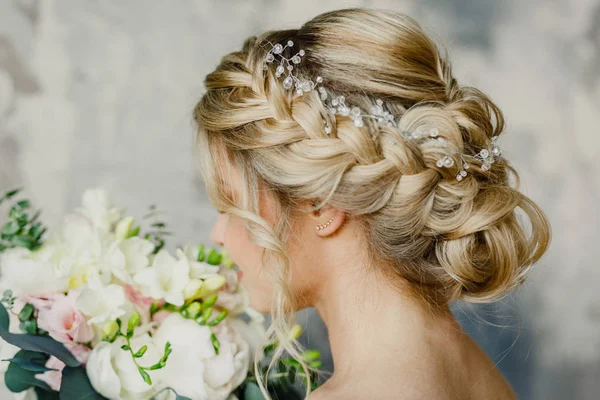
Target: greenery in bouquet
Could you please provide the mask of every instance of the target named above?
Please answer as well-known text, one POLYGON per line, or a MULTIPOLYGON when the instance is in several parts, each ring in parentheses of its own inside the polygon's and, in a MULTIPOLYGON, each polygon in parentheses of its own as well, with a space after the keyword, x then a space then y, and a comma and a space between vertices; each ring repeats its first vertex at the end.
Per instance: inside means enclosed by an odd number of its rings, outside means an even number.
MULTIPOLYGON (((266 378, 274 398, 299 398, 292 387, 298 380, 308 382, 298 361, 290 357, 280 359, 274 372, 261 364, 259 371, 255 371, 250 360, 258 348, 267 360, 278 344, 266 342, 263 316, 250 307, 246 291, 239 282, 239 275, 225 252, 199 245, 188 245, 176 249, 174 257, 165 247, 168 232, 154 205, 137 226, 133 217, 124 215, 123 210, 111 207, 105 192, 99 189, 87 190, 83 195, 82 206, 65 218, 60 229, 49 233, 39 220, 40 212, 31 213, 29 200, 17 200, 19 188, 0 197, 0 203, 11 203, 0 237, 0 333, 3 341, 0 353, 6 387, 12 392, 34 394, 39 399, 190 399, 256 400, 264 398, 256 384, 256 373, 266 378)), ((308 349, 302 356, 314 368, 320 367, 319 352, 308 349)), ((297 324, 294 329, 296 339, 303 329, 297 324)), ((311 375, 313 390, 318 385, 316 376, 311 375)))

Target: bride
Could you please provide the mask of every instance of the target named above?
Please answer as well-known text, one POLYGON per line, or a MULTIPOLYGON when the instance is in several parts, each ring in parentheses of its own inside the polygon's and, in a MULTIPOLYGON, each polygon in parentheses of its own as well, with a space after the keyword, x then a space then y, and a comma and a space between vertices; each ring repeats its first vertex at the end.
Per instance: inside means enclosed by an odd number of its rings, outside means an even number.
MULTIPOLYGON (((227 54, 205 80, 206 91, 194 110, 197 132, 197 159, 210 200, 220 213, 211 233, 212 240, 224 247, 241 270, 254 308, 274 318, 268 333, 281 342, 276 358, 283 349, 300 360, 301 345, 289 335, 294 311, 313 306, 327 325, 335 372, 319 389, 306 388, 309 399, 515 399, 514 392, 488 357, 461 328, 449 310, 449 302, 456 299, 474 302, 494 301, 524 281, 527 270, 545 253, 550 241, 550 226, 540 207, 509 184, 519 177, 501 153, 502 113, 489 97, 475 88, 459 84, 453 76, 448 59, 412 18, 402 14, 381 10, 347 9, 323 13, 297 29, 272 31, 246 39, 241 50, 227 54), (517 209, 529 222, 528 230, 517 217, 517 209)), ((302 362, 306 374, 313 372, 302 362)), ((266 397, 265 382, 259 383, 266 397)))

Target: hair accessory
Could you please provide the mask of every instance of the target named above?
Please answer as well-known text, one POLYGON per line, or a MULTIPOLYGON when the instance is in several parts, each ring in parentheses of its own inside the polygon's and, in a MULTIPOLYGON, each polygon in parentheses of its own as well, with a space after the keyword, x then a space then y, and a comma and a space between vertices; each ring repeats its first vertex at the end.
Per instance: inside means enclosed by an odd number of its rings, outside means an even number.
MULTIPOLYGON (((310 80, 300 79, 293 74, 294 64, 298 64, 302 61, 302 57, 305 55, 305 51, 301 49, 291 57, 287 58, 283 55, 283 51, 287 48, 291 48, 294 44, 292 40, 288 40, 285 47, 278 43, 272 46, 265 58, 263 65, 264 70, 268 70, 268 64, 276 61, 280 62, 276 69, 276 77, 281 77, 287 70, 287 75, 283 81, 283 85, 285 89, 290 89, 294 85, 297 93, 301 95, 305 92, 311 91, 315 88, 316 84, 310 80)), ((317 84, 323 80, 318 77, 317 80, 317 84)))
POLYGON ((333 221, 335 217, 332 217, 328 222, 322 225, 317 225, 316 230, 318 231, 324 229, 330 225, 333 221))
MULTIPOLYGON (((355 126, 359 128, 364 126, 364 119, 374 120, 378 123, 398 128, 396 118, 387 108, 382 100, 378 99, 370 108, 370 113, 366 112, 359 107, 346 104, 345 96, 341 95, 334 96, 326 88, 322 86, 323 78, 317 75, 316 81, 300 78, 293 74, 294 64, 299 64, 306 52, 302 49, 288 59, 282 54, 285 49, 293 47, 293 41, 289 40, 285 45, 268 43, 272 46, 265 57, 263 65, 264 70, 269 69, 269 64, 278 60, 279 64, 276 69, 276 77, 281 77, 287 70, 287 75, 283 81, 283 87, 288 90, 294 85, 296 93, 300 95, 317 89, 319 97, 328 113, 332 116, 339 115, 351 118, 355 126)), ((459 182, 466 178, 469 165, 464 158, 470 158, 481 163, 481 170, 488 171, 501 155, 501 150, 497 143, 499 137, 494 135, 491 139, 491 150, 485 148, 475 155, 461 154, 459 156, 462 163, 462 167, 456 177, 459 182)), ((439 136, 439 130, 434 127, 427 132, 417 131, 401 131, 402 139, 413 141, 436 141, 448 148, 446 139, 439 136)), ((436 166, 440 168, 450 168, 455 165, 455 161, 451 154, 447 154, 442 158, 437 160, 436 166)), ((329 135, 333 130, 329 120, 323 119, 325 133, 329 135)), ((390 139, 389 144, 398 145, 396 141, 390 139)), ((317 230, 322 229, 318 225, 317 230)))

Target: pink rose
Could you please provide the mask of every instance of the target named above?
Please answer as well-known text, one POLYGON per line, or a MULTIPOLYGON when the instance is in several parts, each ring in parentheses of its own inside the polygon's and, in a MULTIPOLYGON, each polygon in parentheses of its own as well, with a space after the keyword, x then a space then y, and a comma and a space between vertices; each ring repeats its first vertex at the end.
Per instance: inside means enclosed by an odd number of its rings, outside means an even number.
POLYGON ((52 305, 48 308, 40 308, 38 315, 38 324, 40 328, 48 331, 50 336, 61 343, 70 344, 74 342, 83 343, 91 341, 94 336, 94 330, 87 322, 84 316, 76 307, 75 301, 79 294, 77 290, 71 290, 66 297, 63 295, 53 301, 52 305))
POLYGON ((33 296, 30 295, 24 296, 19 299, 24 305, 28 303, 34 306, 35 310, 49 309, 57 299, 64 297, 64 295, 60 293, 44 293, 46 294, 41 294, 33 296))
POLYGON ((60 391, 60 389, 62 378, 62 371, 66 365, 61 361, 52 355, 47 361, 45 367, 54 369, 50 371, 45 371, 44 373, 35 375, 38 379, 48 384, 52 390, 56 391, 60 391))

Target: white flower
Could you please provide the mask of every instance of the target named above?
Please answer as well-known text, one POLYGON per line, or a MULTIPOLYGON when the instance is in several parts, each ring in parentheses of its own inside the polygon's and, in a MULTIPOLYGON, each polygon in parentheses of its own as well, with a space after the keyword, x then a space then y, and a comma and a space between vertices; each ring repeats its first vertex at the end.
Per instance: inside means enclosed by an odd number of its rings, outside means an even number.
MULTIPOLYGON (((92 385, 97 392, 109 399, 136 398, 149 398, 156 390, 162 374, 161 370, 147 371, 152 380, 152 385, 148 385, 142 378, 135 364, 129 351, 122 350, 121 346, 126 343, 122 337, 112 343, 102 342, 91 351, 86 367, 86 371, 92 385)), ((149 366, 154 364, 163 357, 148 334, 144 334, 131 339, 132 348, 135 353, 145 344, 148 348, 146 352, 141 358, 135 359, 140 366, 149 366)))
POLYGON ((220 342, 219 356, 215 353, 211 340, 211 331, 209 327, 198 325, 195 321, 186 319, 175 313, 168 316, 161 324, 153 336, 158 349, 163 347, 168 340, 172 346, 172 352, 163 371, 163 381, 165 385, 174 389, 179 395, 188 397, 196 400, 213 399, 226 399, 233 390, 242 383, 246 376, 249 364, 248 346, 237 332, 227 326, 227 318, 214 328, 216 335, 220 342))
POLYGON ((132 276, 138 272, 149 266, 149 257, 154 249, 154 245, 150 241, 137 237, 134 237, 123 240, 119 239, 113 242, 107 252, 107 255, 103 258, 102 269, 105 274, 111 274, 123 282, 129 284, 133 283, 132 276))
POLYGON ((104 324, 105 322, 114 320, 125 314, 125 293, 123 287, 115 284, 111 284, 107 286, 103 286, 97 279, 93 279, 82 291, 76 301, 77 308, 89 318, 88 322, 91 324, 104 324))
POLYGON ((179 248, 177 251, 178 259, 176 259, 163 249, 155 257, 151 267, 143 269, 134 276, 134 282, 140 285, 142 292, 147 296, 157 299, 163 299, 167 302, 174 305, 179 306, 184 305, 184 290, 189 281, 189 262, 184 253, 179 248))
POLYGON ((45 253, 32 252, 25 248, 12 248, 4 251, 0 256, 0 286, 4 289, 11 289, 17 296, 29 294, 37 294, 51 292, 64 292, 68 287, 68 276, 64 272, 48 261, 39 257, 45 253))
POLYGON ((260 352, 266 344, 268 339, 264 325, 264 321, 265 319, 263 315, 253 309, 250 308, 245 311, 251 319, 247 322, 240 318, 232 317, 227 318, 229 325, 239 333, 244 340, 249 346, 249 352, 252 361, 256 351, 260 349, 260 352))
POLYGON ((119 209, 111 207, 106 191, 100 188, 90 189, 85 191, 82 197, 82 207, 77 209, 77 210, 90 219, 94 227, 103 231, 110 231, 114 225, 121 217, 121 212, 119 209))

